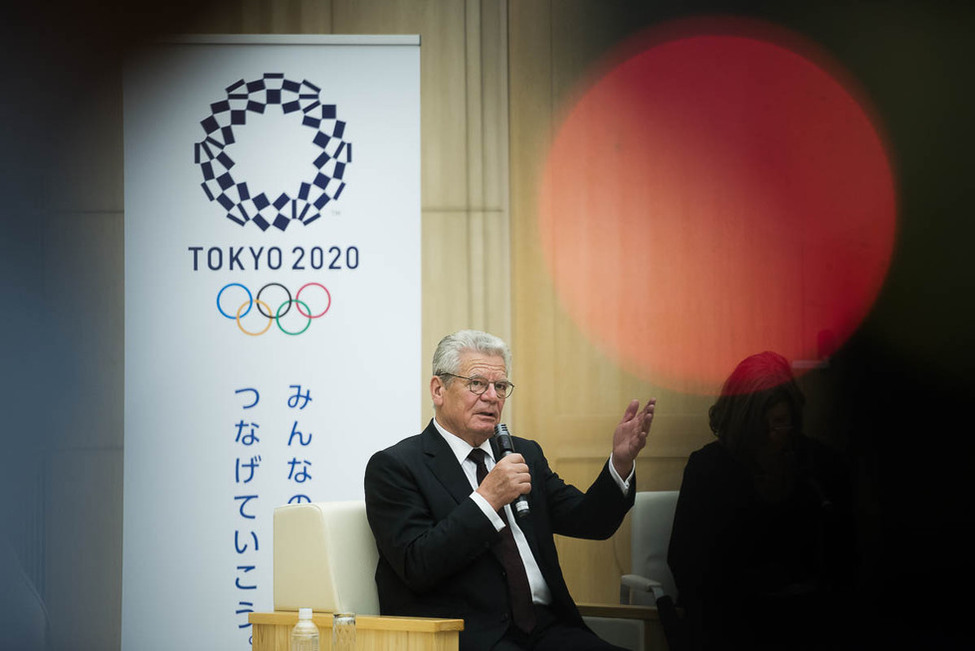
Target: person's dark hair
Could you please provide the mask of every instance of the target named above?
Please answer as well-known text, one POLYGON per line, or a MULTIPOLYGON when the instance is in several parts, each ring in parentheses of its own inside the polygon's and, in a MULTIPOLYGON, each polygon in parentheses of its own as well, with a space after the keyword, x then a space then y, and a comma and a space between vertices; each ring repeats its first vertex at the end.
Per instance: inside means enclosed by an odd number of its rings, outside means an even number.
POLYGON ((709 411, 710 428, 725 447, 735 456, 746 459, 768 439, 768 429, 765 416, 770 408, 782 401, 786 401, 790 405, 796 430, 801 432, 802 412, 805 400, 793 376, 788 359, 776 353, 767 351, 749 357, 740 362, 725 382, 721 394, 709 411))

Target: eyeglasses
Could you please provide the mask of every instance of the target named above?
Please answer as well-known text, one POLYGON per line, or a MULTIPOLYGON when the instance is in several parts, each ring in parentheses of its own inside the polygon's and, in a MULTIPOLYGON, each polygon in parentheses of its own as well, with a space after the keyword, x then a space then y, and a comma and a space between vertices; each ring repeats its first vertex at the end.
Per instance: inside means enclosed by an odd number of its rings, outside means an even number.
POLYGON ((499 398, 506 398, 510 396, 515 386, 511 382, 504 380, 491 382, 483 378, 462 376, 450 373, 440 373, 439 376, 448 376, 453 377, 467 381, 467 388, 473 393, 477 395, 481 395, 485 393, 490 385, 493 385, 496 393, 499 398))

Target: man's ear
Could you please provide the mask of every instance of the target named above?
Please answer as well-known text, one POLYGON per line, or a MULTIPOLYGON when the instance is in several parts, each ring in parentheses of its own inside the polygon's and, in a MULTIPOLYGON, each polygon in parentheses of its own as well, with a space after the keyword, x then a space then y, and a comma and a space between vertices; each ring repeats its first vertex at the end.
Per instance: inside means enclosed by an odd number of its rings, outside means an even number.
POLYGON ((446 390, 446 387, 441 377, 437 376, 432 376, 430 384, 430 391, 434 406, 437 408, 441 407, 444 401, 444 394, 446 390))

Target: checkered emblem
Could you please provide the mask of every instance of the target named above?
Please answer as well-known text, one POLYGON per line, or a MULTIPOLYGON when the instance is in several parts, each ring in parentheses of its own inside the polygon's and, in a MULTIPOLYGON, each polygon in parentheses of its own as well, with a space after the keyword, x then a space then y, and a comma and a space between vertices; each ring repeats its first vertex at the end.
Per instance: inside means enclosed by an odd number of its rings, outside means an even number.
POLYGON ((239 80, 226 88, 227 97, 210 105, 211 115, 200 122, 205 138, 194 146, 194 161, 200 168, 203 179, 201 186, 208 199, 219 204, 224 210, 227 218, 243 227, 251 222, 263 231, 272 226, 283 231, 294 221, 307 225, 321 217, 321 211, 328 202, 339 198, 345 186, 343 176, 352 159, 352 144, 345 140, 346 123, 337 119, 335 105, 321 103, 321 89, 307 80, 299 82, 288 80, 280 73, 265 73, 262 78, 252 81, 239 80), (301 119, 300 128, 306 128, 318 155, 313 162, 316 172, 313 178, 301 180, 296 197, 285 192, 269 197, 262 191, 252 195, 246 180, 234 178, 235 163, 226 149, 235 142, 235 131, 246 126, 249 113, 263 114, 275 108, 301 119))

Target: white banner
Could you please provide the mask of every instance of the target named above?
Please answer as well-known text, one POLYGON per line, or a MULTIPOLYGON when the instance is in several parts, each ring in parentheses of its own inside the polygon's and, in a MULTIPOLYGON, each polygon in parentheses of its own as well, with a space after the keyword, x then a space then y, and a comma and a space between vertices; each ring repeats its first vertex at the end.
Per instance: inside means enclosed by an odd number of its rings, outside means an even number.
POLYGON ((125 210, 125 442, 122 649, 250 649, 249 612, 272 610, 272 511, 290 501, 361 499, 364 466, 371 454, 420 428, 420 230, 419 37, 221 37, 187 38, 150 47, 127 66, 124 84, 125 210))

